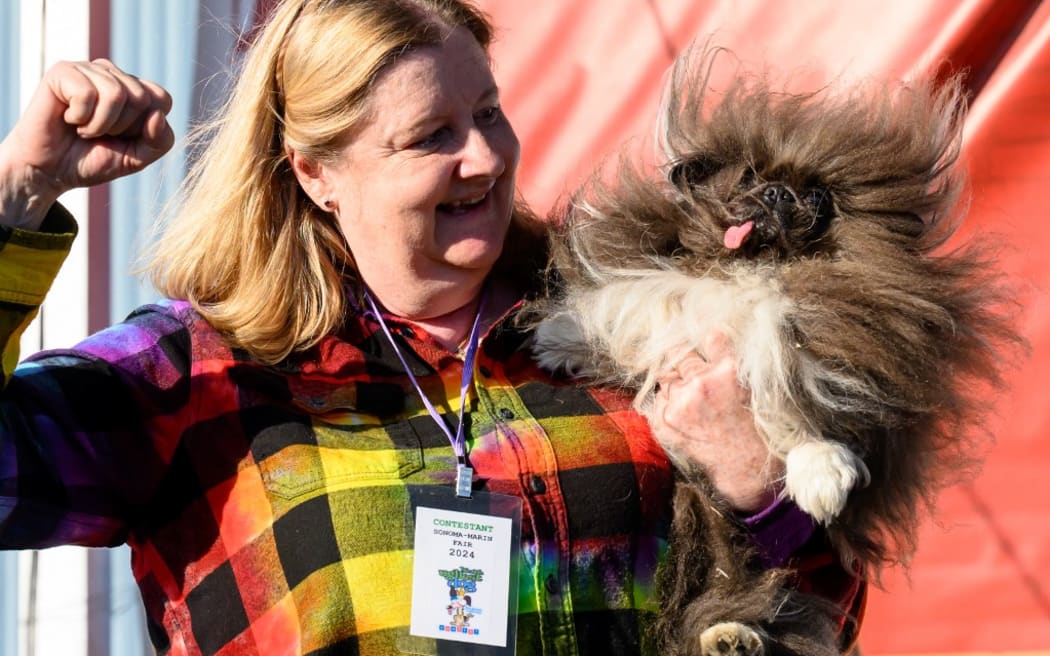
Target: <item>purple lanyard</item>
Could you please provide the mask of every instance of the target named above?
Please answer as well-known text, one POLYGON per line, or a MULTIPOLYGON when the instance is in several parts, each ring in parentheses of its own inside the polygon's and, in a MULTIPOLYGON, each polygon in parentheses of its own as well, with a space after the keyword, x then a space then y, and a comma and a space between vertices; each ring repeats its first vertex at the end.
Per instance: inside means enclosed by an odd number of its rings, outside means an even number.
POLYGON ((479 331, 484 301, 484 290, 479 301, 477 311, 469 337, 462 369, 460 395, 461 403, 458 413, 458 424, 454 436, 446 423, 429 400, 419 384, 392 335, 370 292, 366 288, 364 296, 411 382, 432 418, 449 440, 458 461, 457 465, 456 496, 469 498, 471 494, 472 468, 466 465, 466 454, 463 417, 469 388, 473 380, 474 360, 479 344, 479 331))

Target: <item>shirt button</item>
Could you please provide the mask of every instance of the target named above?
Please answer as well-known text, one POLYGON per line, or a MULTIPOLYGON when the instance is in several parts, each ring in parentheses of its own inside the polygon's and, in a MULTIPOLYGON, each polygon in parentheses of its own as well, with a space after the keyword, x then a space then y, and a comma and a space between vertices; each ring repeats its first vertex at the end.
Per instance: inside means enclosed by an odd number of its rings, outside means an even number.
POLYGON ((508 408, 500 408, 499 413, 500 417, 505 420, 512 420, 515 416, 514 412, 508 408))
POLYGON ((535 475, 531 477, 530 484, 530 488, 534 494, 542 494, 546 492, 546 486, 544 481, 539 475, 535 475))
POLYGON ((406 326, 402 326, 397 328, 397 332, 403 337, 407 339, 413 338, 414 336, 412 329, 406 326))
POLYGON ((544 584, 546 591, 551 595, 558 595, 560 591, 557 579, 553 574, 549 574, 546 578, 544 584))

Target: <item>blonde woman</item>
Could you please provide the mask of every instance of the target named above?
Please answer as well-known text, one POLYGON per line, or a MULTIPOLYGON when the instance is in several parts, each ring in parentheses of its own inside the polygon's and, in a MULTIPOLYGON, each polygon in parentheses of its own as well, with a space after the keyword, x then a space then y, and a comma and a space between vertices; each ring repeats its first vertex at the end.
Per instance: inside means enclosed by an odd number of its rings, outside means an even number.
MULTIPOLYGON (((656 610, 655 572, 665 550, 674 472, 646 424, 619 394, 553 378, 532 363, 513 318, 523 298, 537 291, 544 261, 542 225, 514 200, 519 144, 501 108, 486 54, 492 31, 483 15, 459 0, 298 0, 280 3, 255 41, 226 107, 202 135, 204 147, 151 254, 149 271, 165 298, 69 350, 35 354, 16 369, 18 334, 36 310, 76 231, 72 217, 55 202, 61 191, 129 175, 162 155, 172 144, 166 91, 102 61, 60 64, 48 72, 27 113, 0 147, 0 291, 5 373, 0 440, 0 547, 130 544, 154 646, 167 654, 477 653, 643 654, 646 623, 656 610)), ((729 359, 712 354, 713 363, 689 362, 663 380, 663 432, 691 435, 721 494, 753 524, 756 541, 779 563, 815 535, 806 519, 774 502, 776 475, 743 407, 729 359)), ((809 571, 826 551, 799 568, 845 607, 862 598, 857 580, 832 565, 809 571)))

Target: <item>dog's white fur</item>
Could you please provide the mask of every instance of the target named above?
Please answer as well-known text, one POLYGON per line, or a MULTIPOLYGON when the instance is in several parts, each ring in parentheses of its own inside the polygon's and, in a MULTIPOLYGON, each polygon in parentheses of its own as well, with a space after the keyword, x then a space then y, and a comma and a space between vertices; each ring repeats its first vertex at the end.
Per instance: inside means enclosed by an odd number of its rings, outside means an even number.
POLYGON ((667 359, 688 349, 698 350, 712 331, 723 333, 733 343, 739 382, 750 390, 752 411, 758 432, 767 440, 772 456, 786 460, 785 493, 816 520, 826 524, 841 512, 851 488, 868 479, 868 470, 860 457, 840 443, 823 440, 799 412, 792 397, 790 379, 800 380, 807 392, 831 410, 847 412, 852 409, 841 406, 841 397, 833 399, 821 393, 827 380, 850 387, 863 385, 860 381, 841 380, 841 375, 810 358, 788 341, 787 327, 794 306, 777 288, 776 281, 751 267, 732 268, 723 275, 698 278, 685 275, 667 265, 649 270, 588 271, 608 283, 572 297, 575 305, 544 319, 535 331, 534 353, 540 365, 549 370, 561 370, 582 378, 601 378, 603 373, 592 369, 591 344, 614 361, 622 374, 620 382, 638 389, 634 404, 645 414, 661 373, 673 363, 667 359))

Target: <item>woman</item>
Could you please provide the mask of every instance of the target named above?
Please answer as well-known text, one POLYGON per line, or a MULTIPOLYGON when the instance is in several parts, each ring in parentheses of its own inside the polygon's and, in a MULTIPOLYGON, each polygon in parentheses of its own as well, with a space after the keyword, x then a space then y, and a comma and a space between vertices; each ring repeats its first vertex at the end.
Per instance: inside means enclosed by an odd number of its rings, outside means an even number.
MULTIPOLYGON (((522 298, 537 291, 543 260, 539 223, 513 201, 518 142, 501 108, 487 58, 490 26, 472 7, 454 0, 293 1, 280 4, 248 53, 237 85, 184 187, 178 211, 157 242, 150 264, 154 282, 167 298, 69 350, 37 354, 11 373, 18 333, 36 309, 76 228, 55 200, 65 189, 107 181, 146 166, 171 146, 167 93, 102 61, 60 65, 48 73, 26 115, 0 147, 0 213, 8 246, 0 257, 4 283, 5 383, 0 441, 0 546, 24 548, 57 544, 130 545, 154 644, 160 653, 454 653, 472 640, 484 654, 506 641, 520 653, 644 653, 644 625, 655 609, 654 576, 666 543, 673 469, 625 397, 553 378, 532 363, 513 318, 522 298), (421 562, 447 557, 431 548, 445 539, 465 566, 442 578, 446 624, 418 622, 421 562), (498 609, 499 595, 482 597, 493 570, 466 567, 492 536, 521 551, 496 563, 510 607, 498 609), (470 626, 496 627, 481 639, 441 633, 470 626), (421 507, 445 528, 420 537, 421 507), (457 525, 475 527, 455 538, 457 525)), ((773 502, 776 475, 743 407, 728 359, 714 343, 706 359, 690 358, 662 381, 660 430, 697 445, 692 456, 712 470, 716 487, 743 514, 753 514, 756 539, 781 561, 812 533, 787 531, 779 521, 799 519, 773 502)), ((855 580, 831 566, 807 578, 812 585, 829 580, 845 604, 858 598, 855 580)))

